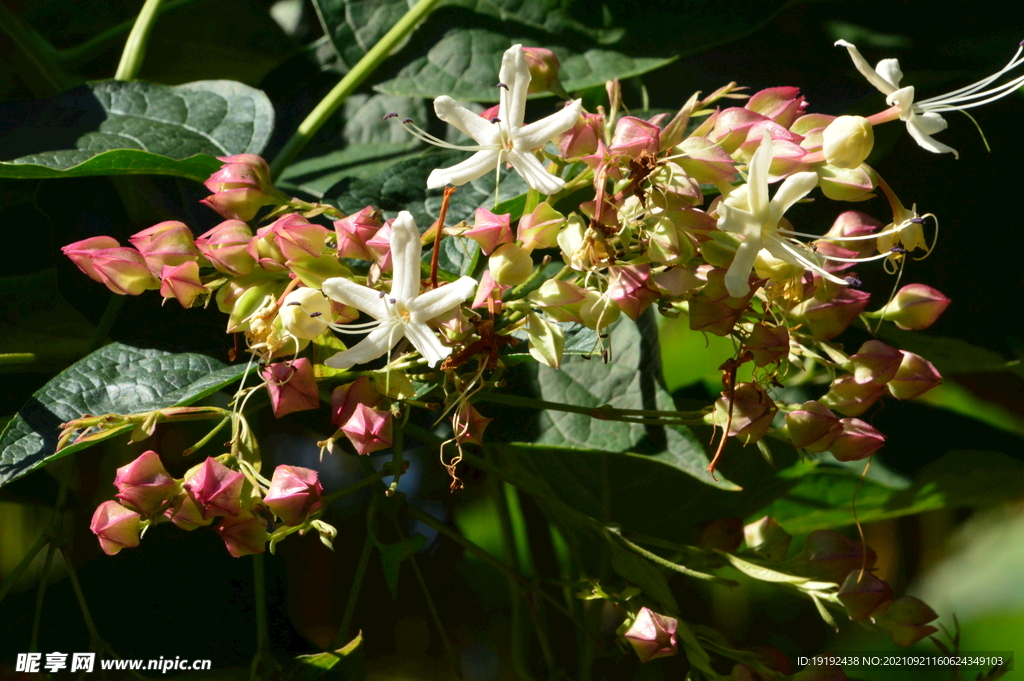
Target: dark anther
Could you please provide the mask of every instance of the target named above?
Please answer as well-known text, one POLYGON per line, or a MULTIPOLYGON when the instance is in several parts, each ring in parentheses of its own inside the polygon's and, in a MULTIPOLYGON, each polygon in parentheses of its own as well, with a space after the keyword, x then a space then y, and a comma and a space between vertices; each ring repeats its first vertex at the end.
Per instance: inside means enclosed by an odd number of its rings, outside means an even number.
POLYGON ((890 248, 890 252, 899 254, 903 254, 908 253, 906 249, 900 246, 892 246, 894 247, 890 248))
POLYGON ((496 87, 503 88, 507 91, 509 90, 509 86, 503 83, 498 83, 496 87))
POLYGON ((302 304, 298 301, 293 301, 288 303, 289 306, 301 305, 302 304))
POLYGON ((379 298, 382 299, 386 296, 386 292, 382 291, 379 294, 379 298))
POLYGON ((500 123, 501 122, 500 118, 496 117, 493 117, 489 119, 492 124, 500 123))
POLYGON ((599 338, 606 339, 610 336, 607 334, 600 334, 599 338))
POLYGON ((322 314, 322 312, 313 312, 315 313, 311 313, 308 315, 312 318, 315 318, 321 316, 322 314))
POLYGON ((582 355, 582 359, 587 360, 591 360, 593 356, 589 355, 582 355))
POLYGON ((412 124, 413 122, 414 121, 410 118, 405 118, 407 119, 403 119, 402 123, 403 125, 408 124, 412 124))
POLYGON ((1024 47, 1024 40, 1022 40, 1019 44, 1020 47, 1024 47))
POLYGON ((389 299, 389 302, 393 305, 397 303, 396 298, 393 297, 389 299))
POLYGON ((910 222, 916 224, 922 224, 924 223, 924 219, 920 217, 915 217, 910 219, 910 222))
POLYGON ((849 287, 857 288, 861 287, 863 282, 855 276, 848 276, 844 278, 849 287))
POLYGON ((392 113, 388 113, 383 116, 383 120, 387 120, 394 117, 398 117, 398 113, 394 112, 390 112, 392 113))

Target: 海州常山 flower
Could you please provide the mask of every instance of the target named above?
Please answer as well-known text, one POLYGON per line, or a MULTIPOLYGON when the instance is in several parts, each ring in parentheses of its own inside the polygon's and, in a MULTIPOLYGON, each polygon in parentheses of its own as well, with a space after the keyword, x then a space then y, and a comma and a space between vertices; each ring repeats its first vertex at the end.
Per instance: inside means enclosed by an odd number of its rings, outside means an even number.
POLYGON ((472 277, 464 276, 458 280, 438 288, 420 293, 420 236, 412 215, 403 210, 393 222, 390 244, 393 270, 391 291, 387 294, 340 277, 324 280, 322 292, 333 300, 356 308, 374 318, 374 322, 357 325, 330 325, 336 331, 358 333, 372 329, 362 341, 326 360, 325 365, 338 369, 344 369, 373 360, 387 353, 403 338, 407 338, 430 366, 435 366, 451 354, 451 349, 444 346, 427 322, 450 311, 472 296, 477 284, 472 277))
MULTIPOLYGON (((873 70, 854 44, 839 39, 834 45, 845 47, 859 72, 875 87, 886 96, 886 103, 893 107, 901 120, 905 122, 909 133, 919 146, 935 153, 951 153, 958 158, 957 152, 952 148, 936 140, 931 136, 947 128, 947 122, 940 114, 953 111, 960 111, 989 103, 1013 93, 1024 84, 1024 76, 1019 76, 1002 84, 990 87, 999 77, 1024 63, 1021 55, 1024 50, 1023 42, 1007 65, 995 73, 977 82, 946 94, 915 102, 915 90, 913 86, 900 86, 903 74, 896 59, 882 59, 873 70)), ((880 114, 869 119, 874 122, 894 119, 895 115, 878 119, 880 114)))
POLYGON ((453 166, 432 171, 427 180, 427 188, 438 188, 448 185, 460 186, 497 170, 506 162, 535 190, 550 196, 564 187, 565 180, 548 172, 533 152, 550 140, 573 127, 582 112, 582 100, 577 99, 561 110, 531 124, 524 125, 525 107, 531 76, 521 45, 515 45, 504 53, 499 75, 499 111, 497 117, 488 120, 466 109, 449 96, 439 96, 434 102, 436 116, 476 141, 476 145, 457 145, 445 142, 415 127, 409 121, 403 122, 409 131, 428 143, 445 148, 476 152, 473 156, 453 166))

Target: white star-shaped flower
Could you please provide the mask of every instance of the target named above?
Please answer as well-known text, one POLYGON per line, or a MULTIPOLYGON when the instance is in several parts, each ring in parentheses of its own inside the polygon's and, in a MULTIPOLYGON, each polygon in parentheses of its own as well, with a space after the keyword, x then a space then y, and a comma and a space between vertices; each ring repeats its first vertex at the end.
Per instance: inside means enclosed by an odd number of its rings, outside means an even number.
POLYGON ((874 86, 885 95, 887 104, 898 109, 900 119, 905 122, 909 133, 922 148, 937 153, 951 153, 958 158, 957 151, 931 137, 948 126, 941 113, 964 110, 992 102, 1014 92, 1024 84, 1024 75, 990 88, 992 83, 1004 74, 1023 63, 1024 42, 1007 65, 994 74, 973 84, 942 95, 915 102, 915 91, 913 86, 899 87, 903 74, 896 59, 882 59, 873 70, 854 45, 844 40, 838 40, 834 45, 846 47, 857 69, 874 86))
POLYGON ((779 229, 779 222, 790 207, 814 189, 819 178, 815 172, 803 172, 794 174, 784 180, 773 198, 769 202, 768 177, 773 155, 773 139, 766 133, 760 146, 754 153, 749 166, 747 184, 735 191, 718 205, 719 216, 717 229, 737 234, 743 239, 725 276, 725 284, 730 296, 741 297, 749 293, 748 279, 759 251, 765 249, 776 258, 814 272, 829 280, 844 285, 848 282, 824 270, 816 261, 815 255, 787 236, 794 233, 779 229))
POLYGON ((454 282, 420 294, 420 235, 411 213, 402 210, 392 224, 391 249, 393 272, 391 291, 387 294, 339 277, 323 281, 322 290, 332 300, 355 307, 377 320, 368 324, 331 327, 338 331, 358 333, 372 327, 368 336, 354 346, 331 357, 325 363, 329 368, 344 369, 376 359, 390 351, 402 337, 407 338, 430 366, 436 366, 451 354, 451 349, 442 345, 428 321, 444 315, 472 296, 477 284, 472 277, 465 276, 454 282))
POLYGON ((573 127, 582 112, 582 100, 577 99, 560 111, 528 125, 524 125, 527 92, 531 77, 521 45, 515 45, 504 53, 500 70, 500 89, 499 112, 495 119, 487 120, 461 106, 449 96, 440 96, 434 100, 435 115, 478 142, 470 147, 446 143, 407 124, 408 129, 422 139, 437 146, 475 152, 469 159, 448 168, 434 170, 427 179, 427 188, 438 188, 449 184, 459 186, 500 168, 502 163, 507 163, 534 189, 546 195, 554 194, 565 186, 564 180, 548 172, 533 152, 542 147, 550 140, 573 127))

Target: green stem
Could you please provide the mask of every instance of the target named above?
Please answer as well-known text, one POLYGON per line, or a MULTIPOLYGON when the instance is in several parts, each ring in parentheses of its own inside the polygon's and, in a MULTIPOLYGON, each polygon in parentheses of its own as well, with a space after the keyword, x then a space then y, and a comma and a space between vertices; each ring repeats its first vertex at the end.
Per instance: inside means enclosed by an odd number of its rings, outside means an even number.
POLYGON ((347 640, 347 633, 350 629, 354 613, 373 548, 372 535, 372 529, 368 527, 367 534, 357 565, 355 575, 350 590, 341 624, 336 635, 335 648, 341 647, 347 640))
MULTIPOLYGON (((112 44, 131 31, 137 20, 132 19, 121 23, 104 31, 74 47, 57 51, 56 58, 59 62, 73 64, 88 61, 102 53, 112 44)), ((193 4, 200 0, 173 0, 164 2, 158 11, 161 15, 173 10, 193 4)))
POLYGON ((257 671, 262 663, 265 678, 270 665, 270 652, 268 620, 265 579, 264 554, 253 554, 254 593, 256 621, 257 649, 250 671, 250 679, 254 681, 257 677, 257 671))
POLYGON ((218 424, 201 439, 192 446, 183 451, 182 455, 187 457, 207 444, 215 437, 217 433, 225 427, 231 421, 231 417, 227 416, 221 420, 218 424))
POLYGON ((390 468, 386 467, 380 471, 368 476, 353 484, 329 494, 323 498, 323 503, 328 504, 342 497, 349 495, 386 477, 392 475, 390 468))
POLYGON ((130 81, 137 78, 144 60, 149 38, 156 19, 160 12, 161 5, 164 0, 146 0, 132 28, 127 40, 114 78, 120 81, 130 81))
MULTIPOLYGON (((525 596, 518 581, 508 576, 509 593, 511 602, 510 645, 514 672, 517 679, 531 679, 532 675, 529 669, 529 642, 524 633, 522 618, 523 603, 525 596)), ((493 499, 496 506, 499 520, 498 529, 503 548, 514 572, 519 573, 521 568, 515 543, 511 517, 504 491, 504 482, 496 476, 489 476, 488 482, 493 499)))
POLYGON ((106 647, 100 636, 93 620, 82 589, 67 546, 60 546, 61 555, 86 626, 90 639, 91 645, 95 648, 106 647))
POLYGON ((366 54, 314 109, 299 126, 296 131, 271 163, 272 180, 278 178, 283 170, 294 160, 322 126, 355 90, 391 53, 438 4, 441 0, 419 0, 366 54))
POLYGON ((693 578, 730 586, 738 586, 737 582, 707 573, 700 572, 668 560, 632 542, 624 537, 616 530, 609 528, 609 532, 628 549, 646 558, 652 562, 662 567, 693 578))
POLYGON ((15 66, 36 96, 43 97, 59 93, 72 87, 77 83, 66 75, 57 63, 54 49, 29 26, 0 3, 0 31, 6 34, 10 39, 13 49, 11 55, 15 66))
POLYGON ((520 406, 541 410, 542 409, 582 414, 596 419, 655 425, 704 425, 705 412, 701 411, 697 412, 683 412, 652 410, 630 410, 616 409, 606 405, 598 407, 588 407, 536 399, 501 393, 483 393, 475 396, 474 401, 520 406))
POLYGON ((0 601, 1 603, 7 594, 41 550, 49 542, 48 532, 43 532, 40 536, 37 541, 29 550, 3 583, 0 587, 0 601))
POLYGON ((441 638, 444 650, 456 678, 463 678, 460 667, 459 660, 446 633, 438 611, 416 560, 416 556, 412 555, 409 559, 414 573, 422 591, 432 618, 441 638))
POLYGON ((38 647, 38 637, 42 614, 42 610, 49 573, 56 550, 56 546, 51 542, 48 547, 47 554, 40 577, 40 582, 38 587, 28 652, 35 652, 38 647))
POLYGON ((397 491, 400 478, 402 474, 404 465, 403 455, 404 449, 404 435, 403 428, 408 420, 410 409, 407 407, 404 411, 402 422, 393 429, 393 438, 392 449, 393 453, 392 462, 391 461, 394 474, 394 478, 386 492, 387 496, 391 496, 397 491))

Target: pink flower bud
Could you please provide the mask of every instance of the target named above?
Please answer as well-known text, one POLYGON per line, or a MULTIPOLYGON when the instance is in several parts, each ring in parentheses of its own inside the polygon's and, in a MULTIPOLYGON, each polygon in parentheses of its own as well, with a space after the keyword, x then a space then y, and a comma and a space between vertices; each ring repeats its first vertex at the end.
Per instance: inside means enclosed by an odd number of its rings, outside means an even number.
POLYGON ((331 404, 331 423, 340 428, 350 421, 358 405, 362 404, 372 408, 377 406, 381 400, 381 396, 367 376, 361 376, 353 382, 339 386, 332 391, 331 404))
POLYGON ((664 295, 674 297, 681 296, 699 289, 705 283, 697 272, 686 267, 673 267, 652 274, 652 283, 657 290, 664 295))
POLYGON ((746 445, 761 439, 767 432, 778 409, 773 400, 761 386, 753 383, 741 383, 736 386, 731 399, 727 391, 723 391, 721 398, 716 401, 713 416, 715 425, 724 429, 729 422, 728 436, 738 438, 746 445), (730 403, 731 401, 731 422, 729 421, 730 403))
POLYGON ((552 248, 557 246, 557 238, 560 230, 565 223, 565 216, 555 210, 546 202, 542 202, 535 208, 531 214, 523 216, 519 222, 517 233, 518 240, 523 244, 523 248, 529 251, 538 248, 552 248))
POLYGON ((803 302, 792 310, 792 315, 807 325, 815 339, 828 340, 841 334, 866 308, 870 295, 869 293, 850 288, 846 288, 827 301, 812 298, 803 302))
POLYGON ((499 116, 500 106, 501 105, 497 104, 493 106, 486 109, 479 114, 480 117, 486 120, 490 121, 495 118, 499 116))
POLYGON ((93 251, 91 259, 93 268, 103 282, 112 292, 122 295, 140 295, 143 291, 158 289, 161 283, 149 270, 142 255, 135 249, 127 247, 119 247, 93 251))
POLYGON ((201 254, 208 259, 217 270, 228 275, 239 277, 249 275, 255 266, 255 258, 246 250, 253 237, 253 233, 247 224, 239 220, 227 220, 199 237, 195 243, 201 254))
POLYGON ((939 291, 923 284, 910 284, 900 289, 891 301, 875 314, 893 322, 900 328, 906 330, 922 330, 932 325, 945 310, 952 301, 939 291))
POLYGON ((266 380, 275 419, 294 412, 319 408, 319 394, 311 362, 306 357, 289 362, 279 362, 271 364, 262 371, 262 376, 266 380))
POLYGON ((525 282, 533 272, 534 264, 529 251, 515 242, 500 245, 488 259, 488 268, 495 283, 502 286, 516 286, 525 282))
POLYGON ((175 298, 186 309, 192 306, 196 299, 210 292, 200 281, 198 262, 190 261, 176 266, 165 266, 161 274, 161 281, 160 294, 165 298, 175 298))
POLYGON ((206 526, 212 523, 214 519, 212 516, 208 518, 204 518, 201 511, 196 505, 192 498, 187 493, 179 495, 172 507, 167 509, 164 514, 177 528, 189 531, 206 526))
POLYGON ((621 310, 634 321, 655 301, 660 298, 660 293, 652 285, 649 264, 635 265, 608 268, 609 280, 607 295, 618 304, 621 310))
POLYGON ((560 67, 560 63, 556 55, 550 50, 538 47, 521 47, 531 78, 528 88, 530 94, 549 91, 553 85, 557 85, 560 67))
POLYGON ((391 447, 393 442, 392 433, 392 416, 389 411, 375 410, 363 404, 358 404, 348 422, 341 428, 360 455, 367 455, 373 452, 391 447))
POLYGON ((819 176, 819 186, 827 198, 839 201, 859 201, 867 199, 875 186, 872 176, 867 170, 865 165, 849 169, 839 168, 829 165, 822 165, 816 168, 819 176))
POLYGON ((219 158, 226 163, 206 181, 206 187, 214 194, 200 201, 228 219, 236 219, 246 221, 253 219, 261 207, 267 205, 278 205, 285 202, 285 197, 271 185, 269 167, 264 159, 252 154, 241 154, 233 156, 219 158))
POLYGON ((853 375, 843 375, 833 381, 828 393, 821 398, 822 403, 846 416, 858 416, 866 412, 869 407, 882 397, 885 391, 885 385, 872 383, 858 384, 853 375))
POLYGON ((178 485, 165 470, 158 454, 151 450, 145 452, 130 463, 117 469, 114 484, 119 490, 116 497, 124 503, 129 504, 147 515, 152 515, 158 511, 165 501, 175 496, 178 490, 178 485))
POLYGON ((893 592, 891 587, 884 581, 869 572, 858 570, 850 572, 837 594, 852 621, 861 621, 868 618, 879 606, 893 599, 893 592))
POLYGON ((889 392, 898 399, 914 399, 942 383, 941 376, 932 364, 920 356, 910 352, 902 351, 902 360, 894 377, 888 384, 889 392))
POLYGON ((239 188, 222 191, 212 195, 200 201, 226 219, 236 219, 246 221, 252 220, 263 205, 274 205, 277 201, 273 200, 258 189, 239 188))
POLYGON ((846 368, 852 372, 855 384, 884 384, 888 382, 895 376, 903 358, 901 351, 876 340, 869 340, 863 344, 856 354, 852 355, 846 368))
POLYGON ((773 517, 766 516, 761 519, 748 525, 743 528, 744 538, 748 548, 769 561, 779 562, 785 560, 792 538, 773 517))
POLYGON ((114 238, 107 236, 99 236, 90 238, 69 244, 61 249, 64 254, 71 259, 80 270, 92 279, 100 283, 105 283, 104 280, 96 270, 92 260, 94 252, 119 247, 119 243, 114 238))
POLYGON ((803 114, 807 106, 807 102, 800 94, 799 88, 783 86, 764 89, 752 95, 745 105, 746 109, 753 111, 772 119, 781 126, 788 128, 803 114))
POLYGON ((678 651, 676 633, 678 626, 678 621, 673 618, 659 614, 646 607, 642 607, 632 624, 623 636, 633 648, 641 662, 647 662, 654 659, 676 655, 678 651))
POLYGON ((733 179, 735 172, 735 160, 711 140, 705 137, 692 136, 685 139, 675 150, 686 155, 681 158, 676 159, 676 163, 683 168, 686 173, 696 181, 702 184, 713 184, 720 181, 733 179))
POLYGON ((820 453, 828 450, 842 432, 843 428, 839 418, 834 415, 828 408, 816 401, 809 401, 799 408, 786 414, 786 423, 793 447, 802 448, 813 453, 820 453))
MULTIPOLYGON (((724 151, 730 155, 746 141, 750 128, 756 124, 770 119, 756 112, 737 107, 731 107, 721 111, 715 118, 712 130, 708 137, 718 144, 724 151)), ((760 143, 761 137, 756 139, 760 143)))
POLYGON ((595 154, 598 150, 599 142, 602 136, 603 122, 603 117, 598 114, 583 113, 573 127, 556 138, 556 143, 566 159, 576 159, 595 154))
POLYGON ((634 159, 638 157, 642 151, 646 151, 650 154, 655 155, 659 152, 660 136, 660 131, 657 126, 642 119, 631 116, 624 116, 617 121, 610 148, 613 154, 624 155, 634 159))
POLYGON ((739 548, 744 539, 744 529, 742 519, 738 517, 725 517, 703 522, 698 524, 699 538, 697 544, 700 548, 709 549, 714 549, 727 552, 732 552, 739 548))
POLYGON ((753 324, 750 336, 743 342, 743 347, 751 352, 754 358, 754 363, 760 367, 766 366, 789 356, 789 336, 788 329, 784 326, 771 327, 761 323, 753 324))
POLYGON ((274 472, 269 490, 263 501, 284 524, 290 526, 300 525, 310 516, 320 511, 322 507, 322 487, 316 471, 295 466, 279 465, 274 472))
POLYGON ((838 461, 851 461, 864 459, 871 455, 884 444, 885 438, 880 432, 862 420, 854 418, 845 418, 841 420, 843 431, 828 449, 838 461))
POLYGON ((475 217, 473 228, 465 232, 464 236, 472 239, 479 244, 484 255, 489 256, 499 246, 513 241, 509 214, 497 215, 483 208, 476 208, 475 217))
POLYGON ((833 530, 816 530, 808 535, 801 554, 812 574, 837 584, 842 583, 851 571, 863 569, 869 570, 875 565, 876 555, 869 547, 865 548, 860 542, 852 540, 833 530))
POLYGON ((247 555, 263 553, 267 539, 266 521, 262 518, 246 511, 241 515, 223 518, 215 529, 222 539, 230 555, 236 558, 247 555))
POLYGON ((382 226, 380 211, 368 206, 359 211, 333 223, 337 238, 337 249, 339 257, 372 261, 376 258, 367 245, 368 240, 372 238, 382 226))
POLYGON ((500 301, 505 291, 511 287, 499 284, 494 279, 490 269, 486 269, 481 276, 480 284, 478 285, 476 294, 470 307, 474 309, 482 307, 486 305, 488 300, 493 296, 496 301, 500 301))
POLYGON ((114 555, 123 548, 133 548, 138 546, 140 542, 140 514, 126 508, 115 501, 111 500, 102 503, 97 507, 91 520, 90 529, 97 536, 103 551, 108 555, 114 555))
POLYGON ((493 419, 484 417, 470 404, 466 404, 465 408, 456 410, 453 426, 456 439, 460 444, 468 443, 483 444, 483 433, 487 426, 493 419))
POLYGON ((375 262, 381 271, 389 271, 392 267, 392 260, 390 244, 391 240, 393 219, 387 221, 375 234, 366 241, 367 248, 372 257, 372 261, 375 262))
POLYGON ((187 473, 183 484, 184 489, 201 513, 204 519, 209 519, 215 516, 237 516, 242 512, 240 495, 244 479, 242 472, 234 471, 213 458, 207 458, 203 463, 196 466, 187 473))
POLYGON ((275 244, 278 248, 286 261, 291 260, 298 260, 308 256, 318 257, 323 255, 326 238, 330 231, 321 225, 312 223, 302 216, 296 213, 291 213, 280 218, 269 226, 274 235, 275 244))
POLYGON ((882 614, 874 618, 875 623, 889 634, 893 642, 900 646, 908 647, 939 630, 935 627, 927 624, 939 616, 926 604, 913 596, 904 596, 892 602, 882 614))
MULTIPOLYGON (((836 219, 825 236, 832 237, 864 237, 875 233, 883 226, 879 221, 864 213, 852 210, 841 213, 836 219)), ((876 247, 876 241, 872 239, 856 239, 854 240, 835 240, 830 242, 836 246, 854 252, 856 256, 869 256, 874 254, 876 247)))
POLYGON ((201 255, 195 243, 192 232, 188 226, 178 221, 165 221, 137 233, 128 239, 143 256, 148 267, 154 275, 159 277, 164 267, 175 266, 188 262, 195 262, 201 255))

